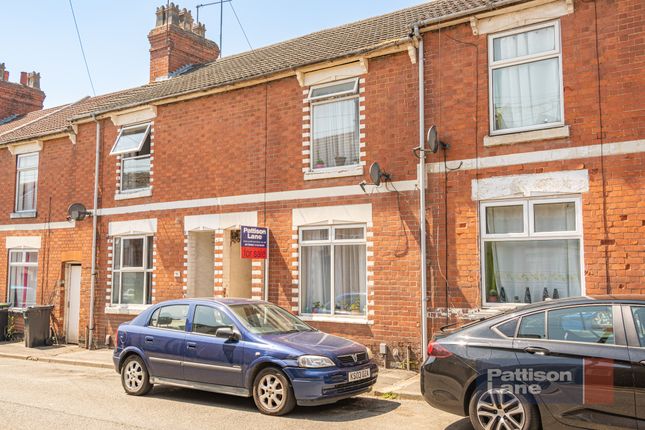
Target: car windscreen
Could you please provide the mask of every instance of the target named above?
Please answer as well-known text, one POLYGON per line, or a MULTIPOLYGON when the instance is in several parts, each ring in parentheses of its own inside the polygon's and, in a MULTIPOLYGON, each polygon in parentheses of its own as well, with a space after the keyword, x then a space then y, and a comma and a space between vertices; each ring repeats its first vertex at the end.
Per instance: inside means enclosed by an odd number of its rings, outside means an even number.
POLYGON ((250 331, 255 334, 277 334, 294 332, 315 331, 314 329, 288 312, 278 306, 266 303, 245 304, 231 305, 231 309, 242 324, 250 331))

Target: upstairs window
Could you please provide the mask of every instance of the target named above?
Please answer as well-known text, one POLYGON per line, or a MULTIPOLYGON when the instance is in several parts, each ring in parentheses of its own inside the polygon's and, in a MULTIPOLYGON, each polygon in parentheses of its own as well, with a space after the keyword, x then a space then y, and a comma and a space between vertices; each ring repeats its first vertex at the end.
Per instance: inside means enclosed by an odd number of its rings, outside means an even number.
POLYGON ((131 192, 149 188, 150 186, 151 149, 150 134, 150 124, 145 124, 122 129, 111 151, 110 155, 121 155, 121 169, 120 192, 131 192))
POLYGON ((490 117, 491 134, 497 134, 531 130, 563 125, 563 100, 560 31, 559 22, 553 22, 497 34, 489 37, 490 117))
POLYGON ((16 199, 15 212, 35 212, 36 208, 38 169, 39 153, 26 154, 18 155, 17 160, 16 195, 16 199))
POLYGON ((312 87, 309 93, 309 99, 311 103, 311 131, 312 141, 311 170, 332 169, 345 166, 358 165, 360 156, 359 133, 359 112, 358 79, 350 80, 312 87))

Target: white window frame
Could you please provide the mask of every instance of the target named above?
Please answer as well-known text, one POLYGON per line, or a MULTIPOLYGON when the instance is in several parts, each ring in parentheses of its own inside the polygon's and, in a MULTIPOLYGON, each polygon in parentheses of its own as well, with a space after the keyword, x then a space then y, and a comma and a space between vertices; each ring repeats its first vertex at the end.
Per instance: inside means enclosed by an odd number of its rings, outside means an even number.
POLYGON ((545 197, 501 200, 480 202, 480 262, 481 272, 480 290, 482 297, 482 303, 484 307, 508 306, 509 303, 487 302, 486 285, 486 259, 485 246, 486 242, 501 242, 535 240, 561 240, 572 239, 579 240, 580 246, 580 295, 584 296, 586 292, 584 264, 584 242, 582 222, 582 201, 580 195, 562 196, 551 198, 545 197), (575 203, 575 230, 567 231, 543 232, 535 232, 533 207, 537 204, 554 203, 571 203, 575 203), (486 208, 498 206, 516 206, 522 205, 524 209, 524 233, 499 234, 488 234, 486 228, 486 208))
POLYGON ((488 36, 488 70, 489 92, 489 131, 490 135, 498 135, 561 127, 565 125, 563 72, 562 65, 562 48, 560 26, 560 21, 556 20, 543 23, 518 28, 498 33, 495 33, 488 36), (493 92, 493 72, 495 69, 530 63, 553 58, 558 58, 560 77, 560 103, 561 121, 524 127, 508 128, 499 130, 495 130, 495 118, 493 92), (494 39, 495 39, 548 27, 554 27, 555 50, 504 60, 494 61, 494 39))
POLYGON ((15 213, 31 213, 36 212, 38 192, 38 174, 40 157, 39 152, 31 152, 33 153, 20 154, 17 156, 16 163, 16 182, 15 199, 15 203, 14 207, 15 213), (34 209, 25 209, 19 208, 19 203, 20 199, 19 195, 20 183, 20 174, 23 172, 28 172, 31 171, 36 171, 36 178, 34 192, 34 209), (20 159, 29 157, 36 157, 36 166, 27 168, 20 168, 20 159))
MULTIPOLYGON (((37 304, 37 297, 38 269, 40 258, 39 251, 38 249, 23 248, 19 249, 9 249, 7 255, 8 259, 7 274, 7 293, 6 295, 8 303, 11 296, 11 267, 36 267, 36 279, 35 296, 34 300, 37 304), (35 262, 11 262, 11 254, 15 253, 19 253, 23 254, 31 252, 38 254, 38 260, 35 262)), ((12 308, 16 308, 15 304, 16 303, 11 303, 12 308)), ((17 307, 17 308, 22 309, 22 307, 17 307)))
POLYGON ((127 190, 123 188, 124 182, 124 166, 126 161, 139 159, 150 158, 152 157, 152 153, 147 154, 124 157, 124 155, 138 153, 143 147, 147 139, 150 138, 152 123, 141 123, 122 128, 109 155, 121 155, 121 159, 119 165, 119 186, 118 195, 126 196, 135 194, 137 195, 143 191, 151 190, 151 183, 149 182, 147 186, 138 188, 128 189, 127 190), (133 129, 143 128, 146 127, 146 130, 142 139, 138 147, 136 150, 126 151, 116 151, 114 150, 121 136, 125 131, 133 129))
MULTIPOLYGON (((118 254, 119 252, 119 269, 115 269, 116 259, 112 263, 112 292, 109 306, 132 306, 134 307, 149 306, 148 299, 148 273, 153 273, 154 269, 154 262, 150 261, 150 268, 146 268, 149 249, 148 248, 151 237, 154 242, 154 235, 124 235, 122 236, 114 236, 113 241, 114 247, 116 247, 116 239, 120 239, 118 254), (143 298, 143 303, 139 303, 121 304, 121 298, 122 280, 121 273, 138 273, 140 272, 144 273, 143 298), (123 267, 123 240, 135 240, 138 239, 143 239, 143 250, 142 267, 123 267), (119 276, 119 281, 118 285, 119 291, 114 291, 114 277, 119 276), (118 301, 114 302, 115 294, 118 301)), ((152 276, 150 276, 150 282, 152 282, 152 276)), ((113 254, 117 251, 115 248, 113 254)))
POLYGON ((369 313, 369 294, 367 258, 367 229, 365 224, 333 224, 335 225, 300 226, 298 235, 299 239, 298 273, 299 279, 298 281, 299 291, 298 313, 310 319, 328 320, 345 319, 362 321, 367 320, 369 313), (366 249, 365 292, 366 298, 365 313, 361 315, 341 314, 336 314, 335 305, 334 258, 334 245, 365 245, 366 249), (330 295, 330 302, 331 308, 329 314, 322 314, 304 313, 302 306, 303 289, 302 274, 302 248, 309 246, 320 246, 325 245, 330 246, 330 295), (360 228, 363 230, 363 239, 335 239, 335 229, 360 228), (324 230, 327 229, 329 235, 327 240, 303 240, 303 231, 320 230, 324 230))
POLYGON ((151 123, 143 123, 124 127, 122 127, 120 131, 110 152, 110 156, 127 154, 132 153, 139 152, 143 146, 147 138, 149 137, 151 128, 151 123), (123 133, 129 130, 136 129, 143 129, 145 126, 145 131, 142 139, 137 148, 132 150, 123 150, 117 151, 116 148, 119 141, 123 133))
POLYGON ((310 172, 322 173, 327 172, 333 172, 341 170, 345 170, 360 166, 360 114, 359 93, 358 88, 359 78, 351 78, 318 85, 310 87, 308 99, 310 106, 310 167, 309 165, 310 172), (357 163, 340 166, 332 166, 321 168, 315 168, 316 161, 314 157, 314 136, 315 132, 314 109, 316 105, 320 105, 338 102, 352 99, 356 99, 356 121, 357 127, 356 132, 356 136, 358 147, 358 159, 357 163), (354 85, 352 89, 322 96, 310 97, 315 89, 338 85, 352 81, 354 85))

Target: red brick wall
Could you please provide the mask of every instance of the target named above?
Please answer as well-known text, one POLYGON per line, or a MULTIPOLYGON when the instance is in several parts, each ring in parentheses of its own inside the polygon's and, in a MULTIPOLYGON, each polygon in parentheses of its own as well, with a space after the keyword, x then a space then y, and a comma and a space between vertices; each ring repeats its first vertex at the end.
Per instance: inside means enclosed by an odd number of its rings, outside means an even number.
MULTIPOLYGON (((585 169, 589 172, 590 192, 582 194, 584 261, 586 289, 589 294, 644 292, 645 256, 642 251, 645 237, 645 211, 639 191, 645 185, 642 178, 644 154, 618 155, 553 162, 542 162, 494 168, 465 170, 459 168, 458 160, 643 139, 645 135, 645 112, 639 104, 645 94, 645 46, 643 42, 643 3, 635 0, 606 1, 592 2, 575 2, 575 13, 561 18, 565 122, 570 128, 570 138, 490 147, 484 147, 483 140, 489 132, 487 47, 488 35, 473 36, 469 23, 426 34, 427 125, 436 124, 442 141, 451 145, 445 155, 454 171, 429 175, 428 193, 430 292, 431 308, 445 309, 448 283, 448 306, 452 308, 472 308, 482 306, 478 203, 471 200, 471 180, 489 177, 585 169)), ((443 162, 443 153, 429 156, 430 163, 443 162)), ((430 322, 436 327, 447 323, 445 316, 430 322)))
POLYGON ((10 82, 0 80, 0 120, 11 115, 23 115, 30 112, 42 109, 45 97, 45 93, 39 89, 32 88, 21 84, 10 82))

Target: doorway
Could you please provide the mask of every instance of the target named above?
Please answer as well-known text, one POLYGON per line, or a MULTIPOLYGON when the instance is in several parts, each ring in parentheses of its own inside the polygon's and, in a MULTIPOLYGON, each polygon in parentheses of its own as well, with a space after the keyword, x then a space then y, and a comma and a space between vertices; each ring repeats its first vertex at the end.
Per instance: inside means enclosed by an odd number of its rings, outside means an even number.
POLYGON ((240 232, 239 228, 226 229, 224 233, 223 266, 223 285, 225 289, 227 297, 246 298, 251 298, 252 294, 252 259, 241 259, 240 238, 240 232))
POLYGON ((186 296, 193 298, 202 298, 213 297, 214 279, 214 231, 196 231, 189 233, 188 242, 188 260, 187 287, 186 296))
POLYGON ((79 338, 80 304, 81 272, 81 264, 71 264, 67 266, 67 272, 65 284, 66 298, 65 317, 65 338, 67 343, 78 344, 79 338))

